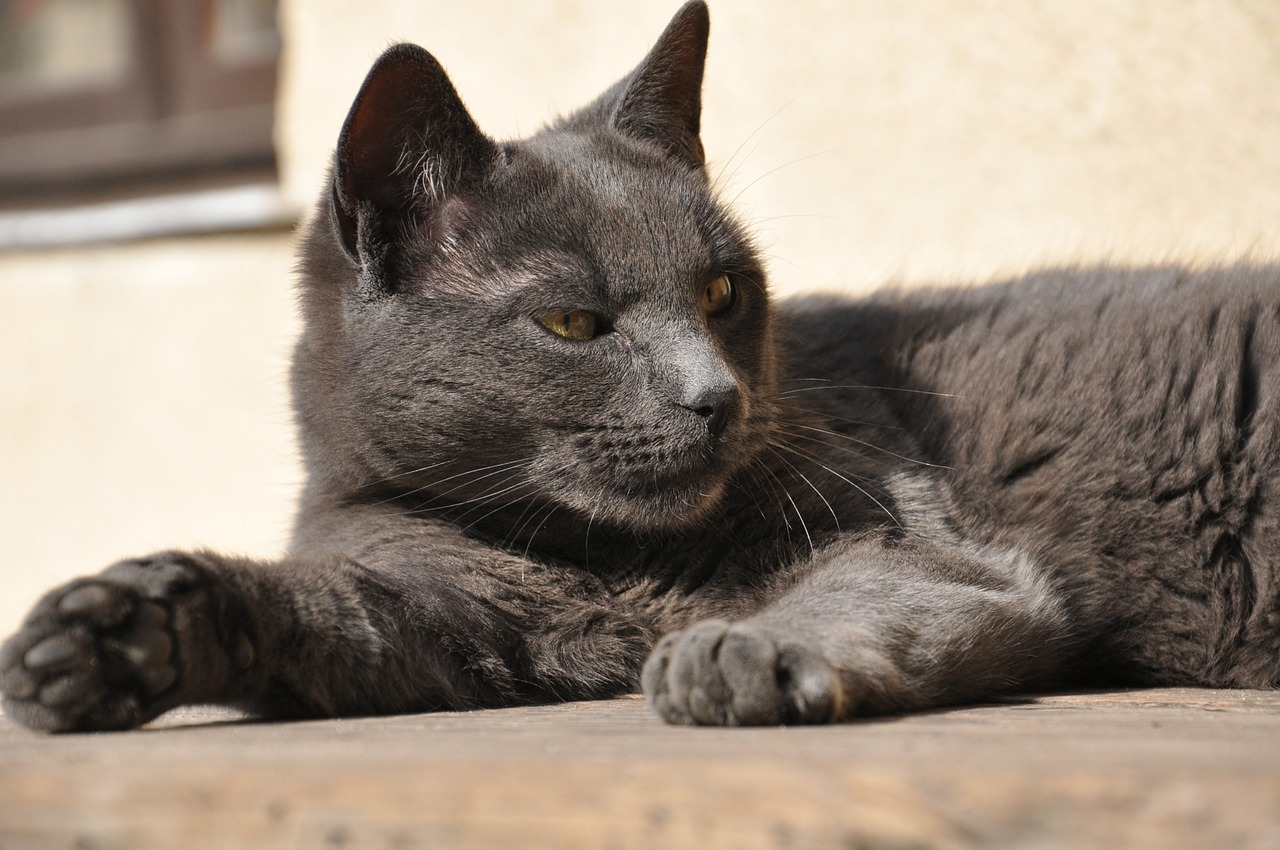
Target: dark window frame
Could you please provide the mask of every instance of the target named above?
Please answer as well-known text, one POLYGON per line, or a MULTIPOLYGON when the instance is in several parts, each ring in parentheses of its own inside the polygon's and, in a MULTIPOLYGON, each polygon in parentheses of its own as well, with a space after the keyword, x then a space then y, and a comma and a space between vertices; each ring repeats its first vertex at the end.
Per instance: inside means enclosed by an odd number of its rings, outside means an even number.
POLYGON ((273 141, 274 105, 279 47, 246 60, 229 63, 214 57, 208 31, 214 0, 130 0, 133 49, 128 69, 120 79, 101 85, 50 94, 0 90, 0 203, 7 207, 37 205, 50 199, 135 194, 129 187, 151 191, 181 183, 207 184, 239 175, 241 179, 275 179, 275 155, 273 141))

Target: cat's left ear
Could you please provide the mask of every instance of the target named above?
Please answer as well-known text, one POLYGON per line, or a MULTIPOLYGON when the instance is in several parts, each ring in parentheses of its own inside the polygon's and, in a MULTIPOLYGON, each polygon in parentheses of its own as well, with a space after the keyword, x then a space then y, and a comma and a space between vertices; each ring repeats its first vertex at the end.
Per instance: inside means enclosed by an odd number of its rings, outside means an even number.
POLYGON ((451 194, 480 179, 495 159, 496 145, 476 126, 442 67, 429 52, 413 44, 398 44, 385 51, 370 70, 345 120, 336 150, 332 202, 335 226, 345 251, 368 271, 408 225, 420 231, 438 229, 451 194))
POLYGON ((700 169, 705 165, 705 156, 700 137, 701 92, 709 31, 709 15, 706 3, 696 0, 683 6, 674 17, 647 56, 622 84, 622 89, 609 123, 624 134, 654 142, 666 149, 671 155, 700 169))

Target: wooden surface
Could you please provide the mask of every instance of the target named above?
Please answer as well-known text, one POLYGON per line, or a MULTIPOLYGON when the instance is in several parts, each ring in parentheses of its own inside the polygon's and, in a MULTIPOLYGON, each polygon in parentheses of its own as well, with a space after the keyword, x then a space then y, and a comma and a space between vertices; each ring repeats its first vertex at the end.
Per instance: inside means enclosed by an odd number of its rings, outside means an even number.
POLYGON ((1011 847, 1280 848, 1280 692, 1150 690, 1048 697, 825 728, 731 730, 675 728, 660 725, 638 698, 527 709, 278 724, 240 722, 209 710, 171 715, 141 732, 40 737, 0 720, 0 848, 404 848, 677 848, 834 847, 838 848, 1011 847))

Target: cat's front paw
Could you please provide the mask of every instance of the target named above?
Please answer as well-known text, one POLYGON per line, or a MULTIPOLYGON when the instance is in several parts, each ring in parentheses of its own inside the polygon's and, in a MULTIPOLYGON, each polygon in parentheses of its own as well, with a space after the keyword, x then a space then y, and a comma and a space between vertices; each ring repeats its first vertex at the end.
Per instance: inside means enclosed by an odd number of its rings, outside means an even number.
POLYGON ((49 592, 31 611, 20 630, 0 647, 0 686, 5 714, 26 726, 47 732, 121 729, 139 726, 182 701, 179 694, 182 672, 176 621, 174 605, 198 592, 203 573, 194 562, 176 553, 119 563, 95 577, 76 580, 49 592))
POLYGON ((655 648, 642 673, 643 690, 654 710, 668 723, 742 726, 833 722, 843 716, 844 692, 837 671, 817 652, 754 623, 709 620, 663 638, 655 648))

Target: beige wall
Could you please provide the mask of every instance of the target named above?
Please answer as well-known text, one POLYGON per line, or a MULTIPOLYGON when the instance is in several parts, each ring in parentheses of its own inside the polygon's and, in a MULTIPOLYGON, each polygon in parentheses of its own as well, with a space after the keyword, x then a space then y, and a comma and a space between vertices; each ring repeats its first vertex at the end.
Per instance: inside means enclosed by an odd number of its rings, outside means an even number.
POLYGON ((208 544, 265 555, 281 549, 299 476, 285 384, 287 353, 295 334, 289 237, 276 235, 188 239, 0 257, 0 564, 0 632, 7 634, 36 597, 52 583, 97 569, 118 558, 162 548, 208 544))
MULTIPOLYGON (((772 2, 714 2, 704 121, 708 152, 724 186, 762 236, 779 289, 869 286, 884 280, 977 279, 1036 264, 1099 259, 1227 258, 1246 250, 1273 257, 1280 240, 1280 4, 1267 0, 1056 0, 911 2, 792 0, 772 2)), ((283 544, 297 478, 283 377, 286 350, 293 332, 289 238, 268 234, 0 256, 0 542, 0 631, 7 632, 42 587, 118 557, 156 547, 201 543, 266 555, 283 544)), ((417 40, 442 59, 481 124, 495 136, 517 135, 588 100, 640 59, 677 5, 675 1, 283 0, 286 46, 279 128, 285 192, 298 204, 310 204, 348 102, 372 59, 391 40, 417 40)))
MULTIPOLYGON (((1190 256, 1216 259, 1245 250, 1276 251, 1280 205, 1280 4, 1270 0, 829 0, 714 0, 703 120, 707 154, 774 258, 773 279, 782 288, 870 286, 892 277, 915 280, 977 278, 1034 264, 1108 258, 1143 260, 1190 256)), ((500 137, 532 131, 550 115, 584 103, 638 62, 678 5, 678 0, 470 2, 293 0, 284 6, 291 34, 282 99, 286 188, 295 197, 309 197, 360 78, 378 52, 394 40, 416 41, 440 58, 483 128, 500 137)))

